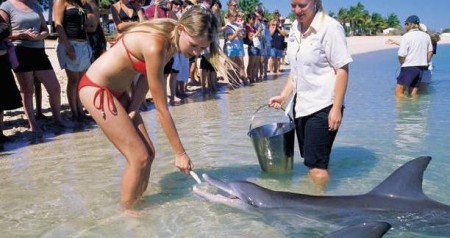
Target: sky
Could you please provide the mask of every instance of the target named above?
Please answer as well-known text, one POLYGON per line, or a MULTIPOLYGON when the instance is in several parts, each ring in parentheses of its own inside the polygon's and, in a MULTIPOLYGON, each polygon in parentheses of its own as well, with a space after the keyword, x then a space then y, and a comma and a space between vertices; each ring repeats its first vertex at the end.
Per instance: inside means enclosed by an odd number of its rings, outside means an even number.
MULTIPOLYGON (((417 15, 420 19, 422 23, 426 24, 429 29, 435 31, 440 31, 444 29, 450 29, 450 0, 372 0, 322 0, 323 6, 327 13, 331 11, 337 14, 340 8, 344 8, 348 9, 360 2, 364 5, 366 10, 371 14, 376 12, 380 14, 385 18, 392 13, 397 15, 398 19, 403 23, 409 15, 417 15)), ((267 10, 271 11, 278 9, 283 16, 287 16, 291 13, 290 0, 259 0, 267 10)))

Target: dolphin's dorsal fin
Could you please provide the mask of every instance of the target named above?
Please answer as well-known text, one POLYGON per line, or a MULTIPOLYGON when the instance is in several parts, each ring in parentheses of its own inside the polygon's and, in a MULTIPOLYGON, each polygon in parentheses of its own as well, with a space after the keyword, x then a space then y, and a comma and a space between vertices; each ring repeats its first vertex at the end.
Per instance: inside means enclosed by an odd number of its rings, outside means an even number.
POLYGON ((420 199, 424 199, 428 198, 423 192, 422 185, 423 179, 423 175, 424 171, 431 160, 431 156, 422 156, 408 162, 403 165, 393 172, 392 174, 376 187, 367 194, 387 196, 420 199))

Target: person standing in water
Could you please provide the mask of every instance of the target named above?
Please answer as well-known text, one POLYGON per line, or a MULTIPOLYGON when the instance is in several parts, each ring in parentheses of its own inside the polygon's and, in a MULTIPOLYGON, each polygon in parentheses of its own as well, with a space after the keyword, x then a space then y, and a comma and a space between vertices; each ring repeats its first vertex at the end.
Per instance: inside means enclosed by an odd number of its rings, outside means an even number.
POLYGON ((210 52, 208 59, 217 70, 227 78, 226 69, 230 64, 216 42, 218 28, 216 19, 210 10, 204 9, 199 6, 194 6, 185 13, 178 21, 170 18, 157 19, 136 24, 122 33, 116 44, 112 47, 93 63, 81 80, 78 88, 81 101, 108 138, 124 156, 127 162, 122 176, 121 193, 121 203, 126 212, 135 214, 134 207, 147 188, 151 167, 155 157, 155 149, 145 127, 138 108, 149 88, 150 89, 161 125, 173 150, 175 159, 175 165, 182 173, 189 173, 194 166, 181 141, 173 119, 168 109, 167 94, 164 81, 164 67, 177 51, 181 52, 187 57, 199 56, 209 46, 210 52), (136 91, 130 96, 126 93, 132 84, 132 79, 136 72, 145 74, 148 80, 136 85, 136 91))
POLYGON ((297 137, 301 154, 304 159, 304 163, 309 169, 309 174, 314 183, 323 189, 329 179, 328 169, 331 151, 334 140, 342 121, 344 99, 348 81, 348 66, 352 59, 348 49, 344 30, 341 24, 326 14, 323 9, 321 0, 291 0, 291 8, 296 17, 288 37, 287 56, 290 63, 291 71, 285 86, 280 95, 270 98, 269 106, 279 108, 286 103, 289 97, 293 94, 294 106, 294 113, 297 137))
POLYGON ((433 55, 433 47, 430 36, 424 30, 420 28, 420 19, 415 15, 410 15, 405 21, 405 27, 407 32, 403 35, 400 43, 389 39, 386 44, 395 44, 400 46, 398 52, 398 58, 401 69, 397 81, 395 92, 396 97, 401 98, 405 96, 405 91, 408 90, 410 97, 415 97, 417 96, 424 72, 426 71, 433 55))

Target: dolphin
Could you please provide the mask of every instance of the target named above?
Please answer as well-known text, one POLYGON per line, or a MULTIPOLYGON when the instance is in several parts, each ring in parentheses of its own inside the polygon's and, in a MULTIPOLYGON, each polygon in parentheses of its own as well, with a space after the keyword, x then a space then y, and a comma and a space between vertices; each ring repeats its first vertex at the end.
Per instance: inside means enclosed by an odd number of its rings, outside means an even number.
POLYGON ((407 162, 396 170, 387 178, 366 194, 339 196, 318 196, 271 190, 247 181, 232 181, 228 182, 222 181, 206 174, 201 175, 207 182, 226 193, 225 196, 221 194, 214 194, 194 186, 194 192, 210 201, 222 203, 236 208, 265 210, 282 209, 300 214, 313 214, 322 218, 333 218, 346 221, 346 226, 358 218, 363 220, 371 215, 374 219, 397 223, 403 223, 401 228, 407 230, 425 231, 427 226, 434 233, 433 225, 435 224, 446 232, 450 232, 450 206, 431 199, 425 195, 422 188, 423 174, 432 157, 422 156, 407 162), (417 223, 422 223, 428 221, 426 226, 417 226, 417 223), (390 220, 384 219, 386 215, 390 216, 390 220))
POLYGON ((390 223, 384 222, 365 222, 358 224, 354 225, 343 228, 328 235, 322 238, 379 238, 384 236, 391 227, 390 223))

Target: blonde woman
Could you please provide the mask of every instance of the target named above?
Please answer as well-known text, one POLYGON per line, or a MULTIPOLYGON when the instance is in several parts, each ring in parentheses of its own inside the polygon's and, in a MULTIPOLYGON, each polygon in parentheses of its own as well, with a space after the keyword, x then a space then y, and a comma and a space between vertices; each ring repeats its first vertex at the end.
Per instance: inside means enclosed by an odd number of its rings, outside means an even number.
POLYGON ((174 152, 175 165, 181 172, 186 173, 193 169, 193 164, 182 143, 168 108, 163 67, 178 51, 188 57, 198 56, 209 47, 211 53, 208 59, 215 68, 227 78, 225 66, 229 64, 216 42, 218 26, 212 12, 195 5, 185 13, 178 21, 165 18, 139 23, 124 32, 114 45, 96 61, 90 67, 81 81, 79 87, 79 93, 81 101, 108 138, 124 156, 127 161, 122 179, 121 192, 121 203, 126 211, 133 213, 133 208, 147 188, 152 163, 155 157, 155 149, 149 136, 139 113, 138 108, 149 88, 150 89, 160 121, 162 127, 174 152), (126 92, 132 84, 132 77, 137 72, 147 75, 147 82, 141 81, 132 97, 128 96, 126 92))
POLYGON ((297 137, 301 155, 304 159, 304 163, 309 169, 309 174, 312 180, 320 190, 324 189, 329 179, 328 167, 333 143, 342 121, 344 106, 344 99, 348 83, 349 65, 352 61, 347 45, 344 30, 341 24, 327 14, 323 9, 321 0, 290 0, 292 11, 296 18, 289 33, 287 53, 291 68, 290 74, 283 90, 278 96, 272 97, 269 101, 269 105, 278 108, 285 104, 293 93, 294 97, 293 109, 295 120, 297 137))

